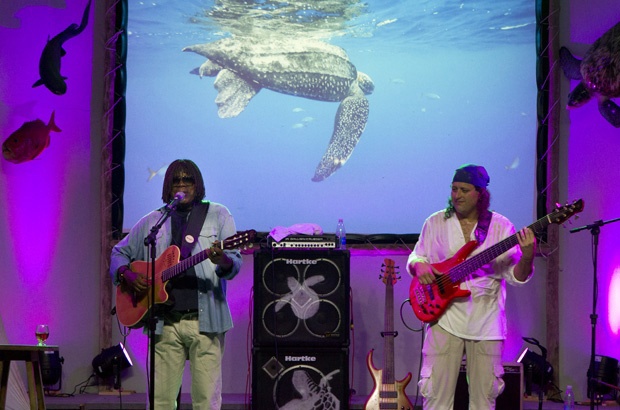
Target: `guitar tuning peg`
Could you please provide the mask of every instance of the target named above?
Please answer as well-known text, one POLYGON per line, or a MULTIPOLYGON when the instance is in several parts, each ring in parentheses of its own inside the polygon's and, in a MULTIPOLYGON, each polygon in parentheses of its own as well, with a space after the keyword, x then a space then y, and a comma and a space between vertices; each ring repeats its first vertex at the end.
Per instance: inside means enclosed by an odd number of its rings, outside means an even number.
POLYGON ((574 218, 572 219, 568 219, 567 223, 568 222, 571 225, 573 225, 573 219, 575 220, 578 220, 579 219, 579 215, 575 215, 574 218))

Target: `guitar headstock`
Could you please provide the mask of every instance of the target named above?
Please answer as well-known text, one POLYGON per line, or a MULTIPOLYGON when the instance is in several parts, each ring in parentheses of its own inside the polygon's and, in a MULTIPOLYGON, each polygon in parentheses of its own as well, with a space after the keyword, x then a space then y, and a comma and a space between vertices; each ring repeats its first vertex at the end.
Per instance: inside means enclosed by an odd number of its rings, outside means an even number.
POLYGON ((240 248, 244 249, 248 247, 247 244, 251 247, 253 242, 256 235, 256 230, 246 230, 238 233, 225 239, 222 244, 222 249, 233 249, 240 248))
POLYGON ((583 199, 579 199, 569 204, 562 206, 558 204, 557 208, 552 212, 548 215, 551 223, 561 224, 577 213, 581 212, 584 208, 584 203, 583 199))
POLYGON ((395 261, 389 258, 385 258, 383 262, 381 272, 384 274, 379 276, 386 285, 391 284, 393 285, 401 278, 397 276, 398 272, 395 272, 395 261))

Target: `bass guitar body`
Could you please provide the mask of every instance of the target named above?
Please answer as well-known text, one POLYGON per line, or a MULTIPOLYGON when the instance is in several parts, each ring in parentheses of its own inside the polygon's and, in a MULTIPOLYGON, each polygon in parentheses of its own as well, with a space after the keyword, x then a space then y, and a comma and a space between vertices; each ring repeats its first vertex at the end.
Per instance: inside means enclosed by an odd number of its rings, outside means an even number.
POLYGON ((368 399, 365 406, 365 410, 380 410, 384 409, 413 410, 414 406, 410 401, 405 393, 405 389, 412 379, 412 374, 409 372, 402 380, 387 384, 383 384, 384 377, 382 369, 377 369, 373 364, 373 349, 367 354, 367 366, 370 372, 374 382, 374 386, 372 394, 368 399))
MULTIPOLYGON (((460 288, 461 281, 441 280, 442 276, 440 274, 433 283, 426 285, 420 284, 416 276, 414 277, 410 285, 410 302, 416 316, 423 322, 428 323, 437 320, 455 298, 470 296, 471 292, 460 288)), ((431 265, 438 271, 442 273, 448 272, 453 268, 461 264, 473 251, 477 245, 477 241, 470 241, 464 246, 451 258, 441 262, 431 265)))

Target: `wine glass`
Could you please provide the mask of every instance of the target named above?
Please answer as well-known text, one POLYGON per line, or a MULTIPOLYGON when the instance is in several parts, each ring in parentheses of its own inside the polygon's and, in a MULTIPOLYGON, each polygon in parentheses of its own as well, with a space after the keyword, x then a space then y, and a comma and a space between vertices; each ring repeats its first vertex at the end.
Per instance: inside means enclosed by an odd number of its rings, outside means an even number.
POLYGON ((48 325, 42 324, 41 325, 37 325, 37 327, 35 333, 38 342, 38 346, 44 346, 46 345, 46 341, 49 336, 49 329, 48 325))

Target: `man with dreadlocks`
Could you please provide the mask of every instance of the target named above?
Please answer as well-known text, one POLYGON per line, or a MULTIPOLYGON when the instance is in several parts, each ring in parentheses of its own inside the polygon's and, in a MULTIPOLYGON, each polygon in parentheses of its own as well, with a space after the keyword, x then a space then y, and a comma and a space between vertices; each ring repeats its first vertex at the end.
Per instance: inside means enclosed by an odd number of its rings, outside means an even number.
POLYGON ((219 203, 202 201, 205 197, 205 188, 202 175, 195 162, 181 159, 171 163, 165 173, 162 195, 163 204, 170 204, 174 198, 182 198, 175 207, 164 206, 144 216, 112 250, 110 271, 115 285, 122 285, 139 295, 144 295, 149 289, 149 274, 131 271, 130 263, 134 261, 145 261, 149 259, 148 249, 144 244, 152 227, 158 223, 164 212, 169 210, 170 216, 161 227, 156 242, 156 253, 158 257, 172 244, 181 248, 181 260, 208 249, 208 259, 191 267, 168 281, 170 305, 162 303, 154 308, 158 317, 155 341, 155 363, 154 408, 161 410, 177 409, 176 400, 180 389, 186 360, 190 361, 192 383, 191 392, 193 409, 221 409, 221 387, 222 383, 221 364, 224 348, 224 335, 232 326, 232 318, 226 298, 226 281, 236 276, 242 264, 240 252, 236 250, 223 250, 221 244, 223 240, 236 234, 235 222, 227 208, 219 203))
MULTIPOLYGON (((428 325, 423 348, 423 359, 419 385, 425 410, 453 409, 457 380, 463 355, 467 357, 467 378, 469 382, 469 409, 494 409, 497 396, 504 390, 502 357, 504 341, 507 335, 505 311, 505 284, 522 285, 530 280, 534 270, 533 263, 536 240, 531 229, 525 228, 517 233, 518 245, 505 252, 491 262, 470 273, 460 284, 460 288, 471 292, 470 296, 454 298, 443 313, 428 325)), ((484 167, 472 164, 466 164, 456 170, 451 184, 451 195, 446 209, 436 212, 426 219, 417 243, 408 259, 407 270, 423 286, 439 281, 445 272, 439 272, 433 265, 450 258, 469 241, 477 241, 476 254, 515 234, 515 226, 505 217, 489 210, 490 194, 487 188, 490 179, 484 167)))

